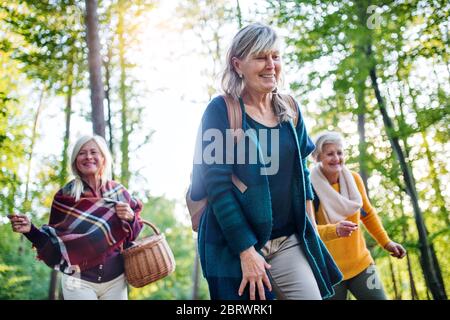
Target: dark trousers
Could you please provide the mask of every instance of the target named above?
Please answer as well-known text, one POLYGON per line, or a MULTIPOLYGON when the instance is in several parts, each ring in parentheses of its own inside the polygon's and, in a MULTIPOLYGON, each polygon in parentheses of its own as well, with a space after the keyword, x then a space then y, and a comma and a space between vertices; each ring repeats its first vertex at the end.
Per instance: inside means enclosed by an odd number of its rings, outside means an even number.
POLYGON ((376 270, 375 265, 370 265, 369 267, 355 277, 345 280, 338 284, 339 285, 334 286, 335 294, 333 297, 329 298, 329 300, 346 300, 349 290, 355 298, 359 300, 387 300, 383 287, 382 283, 376 270))

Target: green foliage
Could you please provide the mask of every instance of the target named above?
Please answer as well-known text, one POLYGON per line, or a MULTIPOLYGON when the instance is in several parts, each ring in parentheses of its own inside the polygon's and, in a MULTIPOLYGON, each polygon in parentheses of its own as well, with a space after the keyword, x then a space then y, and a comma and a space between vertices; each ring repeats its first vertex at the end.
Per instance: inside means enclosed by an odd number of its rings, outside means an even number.
MULTIPOLYGON (((447 290, 450 286, 450 236, 448 202, 450 120, 450 77, 448 40, 450 3, 443 1, 335 1, 329 0, 265 1, 269 14, 258 16, 264 21, 269 16, 286 31, 288 73, 294 77, 291 87, 298 97, 312 135, 323 130, 337 130, 342 132, 347 142, 347 164, 354 170, 363 164, 369 175, 369 195, 390 237, 407 248, 411 264, 409 269, 405 260, 395 261, 366 234, 367 243, 377 264, 390 298, 411 298, 409 272, 413 275, 419 298, 426 300, 429 296, 419 261, 420 249, 414 216, 400 169, 388 138, 398 138, 416 179, 416 185, 430 240, 434 246, 447 290), (383 126, 380 112, 368 76, 371 67, 376 67, 381 92, 394 127, 388 131, 383 126), (363 148, 359 148, 356 122, 364 116, 366 133, 363 148), (369 5, 376 5, 376 11, 368 11, 369 5), (398 286, 395 296, 393 278, 398 286), (376 23, 372 29, 369 22, 376 23)), ((44 299, 48 297, 50 269, 35 258, 36 254, 24 237, 12 232, 6 215, 24 206, 26 178, 23 170, 31 157, 32 125, 36 104, 22 88, 29 85, 38 88, 52 98, 63 95, 68 97, 87 86, 87 56, 82 2, 73 0, 44 1, 19 0, 0 2, 0 100, 0 299, 44 299)), ((121 137, 108 137, 116 143, 113 154, 130 153, 149 141, 152 132, 143 132, 141 127, 144 116, 141 94, 145 90, 132 75, 138 63, 125 52, 139 49, 142 31, 146 28, 146 12, 155 8, 156 2, 114 0, 100 3, 101 38, 106 46, 105 68, 110 70, 113 132, 123 129, 121 137), (123 138, 130 134, 130 146, 123 138)), ((156 224, 165 234, 175 256, 177 267, 173 274, 162 280, 140 289, 130 289, 130 299, 192 299, 196 240, 189 226, 182 223, 177 215, 175 203, 162 197, 152 197, 147 190, 139 190, 146 204, 142 216, 156 224)), ((229 26, 242 24, 239 2, 209 1, 186 1, 177 6, 177 22, 183 32, 192 32, 201 42, 197 53, 209 61, 211 67, 203 72, 204 77, 211 80, 220 69, 225 47, 223 39, 228 36, 229 26)), ((59 156, 45 154, 28 184, 28 195, 33 221, 38 226, 46 223, 52 196, 59 186, 60 165, 59 156)), ((209 299, 207 284, 200 274, 199 299, 209 299)), ((133 162, 122 158, 132 178, 141 178, 138 171, 133 171, 133 162)), ((75 110, 90 120, 84 106, 77 105, 75 110)), ((207 94, 211 97, 216 90, 208 79, 207 94)))
MULTIPOLYGON (((445 162, 449 155, 448 134, 450 126, 449 116, 450 72, 448 65, 448 20, 449 4, 444 2, 409 1, 405 2, 389 1, 300 1, 267 1, 275 22, 289 31, 287 38, 288 48, 287 61, 291 72, 297 76, 290 88, 297 93, 303 106, 303 111, 312 122, 309 126, 313 135, 321 130, 336 130, 342 132, 347 143, 347 164, 364 164, 369 176, 369 194, 391 238, 405 245, 411 254, 412 268, 420 298, 426 298, 425 285, 418 262, 419 246, 413 211, 406 195, 402 173, 388 138, 399 138, 407 156, 407 160, 416 178, 416 186, 427 226, 436 251, 447 290, 450 282, 448 248, 448 211, 443 204, 449 202, 449 194, 444 189, 450 178, 445 162), (368 74, 375 65, 379 83, 389 116, 394 119, 394 129, 385 130, 368 74), (357 146, 357 117, 364 115, 365 125, 365 154, 361 154, 357 146), (369 10, 369 5, 373 5, 377 10, 369 10), (428 77, 422 76, 425 68, 428 77)), ((380 267, 389 294, 393 298, 393 287, 390 283, 392 277, 386 253, 368 236, 367 243, 380 267)), ((408 272, 404 260, 393 265, 400 275, 408 272)))
POLYGON ((143 85, 143 81, 134 75, 138 64, 127 52, 139 51, 144 41, 142 37, 148 18, 147 14, 155 8, 158 3, 154 1, 142 0, 127 1, 121 0, 114 0, 100 3, 99 23, 106 27, 100 30, 100 37, 104 40, 106 52, 103 59, 103 64, 105 71, 105 93, 107 101, 108 117, 107 121, 109 146, 114 158, 114 177, 119 176, 122 184, 128 188, 131 179, 140 178, 139 172, 133 171, 134 159, 128 156, 149 142, 154 131, 145 127, 144 116, 144 110, 146 105, 145 96, 149 94, 150 89, 143 85), (115 169, 120 167, 120 171, 115 169))
POLYGON ((30 281, 30 277, 24 276, 17 276, 15 275, 18 269, 18 266, 11 266, 0 264, 0 299, 4 300, 7 299, 14 299, 20 296, 24 290, 24 286, 30 281))
POLYGON ((50 269, 44 264, 36 261, 36 252, 31 248, 31 244, 21 236, 12 232, 10 224, 0 224, 0 299, 46 299, 48 295, 48 289, 50 269))
POLYGON ((40 80, 45 87, 59 93, 67 92, 68 77, 73 77, 75 81, 74 86, 79 87, 83 85, 82 80, 79 76, 74 76, 73 66, 77 65, 77 74, 81 75, 85 68, 86 51, 84 39, 83 14, 75 1, 30 1, 21 1, 20 5, 12 2, 8 4, 4 3, 0 4, 0 14, 4 16, 5 26, 15 41, 11 42, 8 38, 4 39, 5 46, 11 53, 11 57, 20 62, 21 71, 30 78, 40 80))
POLYGON ((20 78, 17 73, 17 64, 10 60, 8 53, 0 53, 0 151, 0 213, 4 213, 11 212, 14 208, 14 196, 21 191, 18 190, 21 183, 18 172, 20 167, 24 162, 26 150, 18 149, 16 145, 24 143, 26 139, 25 131, 28 127, 24 121, 23 112, 20 107, 21 102, 21 97, 12 91, 16 88, 20 78))
POLYGON ((209 101, 216 92, 215 86, 213 85, 215 76, 217 77, 222 67, 222 58, 225 54, 226 46, 224 40, 227 35, 227 30, 226 26, 233 25, 238 25, 242 23, 242 18, 240 15, 239 1, 236 7, 234 2, 219 0, 189 0, 180 3, 177 8, 177 15, 180 22, 180 32, 187 33, 193 33, 200 42, 196 53, 209 61, 209 67, 201 72, 207 80, 205 82, 207 92, 206 101, 209 101))

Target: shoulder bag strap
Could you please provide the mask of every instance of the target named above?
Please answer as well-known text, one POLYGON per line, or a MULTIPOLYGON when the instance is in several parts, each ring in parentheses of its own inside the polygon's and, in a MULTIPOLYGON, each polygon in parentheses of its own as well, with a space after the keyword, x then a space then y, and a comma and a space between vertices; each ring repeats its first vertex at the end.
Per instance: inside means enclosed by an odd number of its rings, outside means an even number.
POLYGON ((283 94, 279 94, 280 98, 289 105, 292 110, 294 113, 293 123, 295 128, 297 125, 299 116, 298 115, 298 109, 294 99, 291 95, 283 94))
POLYGON ((223 95, 227 108, 228 119, 230 124, 230 129, 234 130, 233 131, 235 144, 242 136, 243 132, 242 131, 242 110, 239 104, 239 101, 235 99, 231 96, 227 94, 223 95))

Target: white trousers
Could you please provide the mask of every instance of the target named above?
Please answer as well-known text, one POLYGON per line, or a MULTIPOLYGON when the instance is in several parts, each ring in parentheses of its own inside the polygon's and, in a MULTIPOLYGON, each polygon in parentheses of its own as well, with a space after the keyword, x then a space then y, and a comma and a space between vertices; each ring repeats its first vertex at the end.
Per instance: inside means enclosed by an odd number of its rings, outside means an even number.
POLYGON ((288 237, 281 237, 268 241, 263 248, 262 252, 267 262, 271 265, 271 269, 268 270, 271 277, 273 289, 278 299, 283 300, 322 300, 318 286, 311 268, 295 234, 288 237))
POLYGON ((108 282, 102 283, 95 283, 83 280, 75 276, 69 276, 63 273, 61 280, 64 300, 128 300, 127 282, 124 274, 123 274, 108 282))

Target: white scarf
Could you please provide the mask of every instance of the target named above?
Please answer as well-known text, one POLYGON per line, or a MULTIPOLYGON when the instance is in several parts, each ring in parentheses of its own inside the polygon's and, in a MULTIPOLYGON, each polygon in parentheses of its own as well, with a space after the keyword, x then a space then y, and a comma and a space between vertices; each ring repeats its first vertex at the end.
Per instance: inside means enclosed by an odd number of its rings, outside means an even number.
POLYGON ((328 224, 330 223, 334 224, 339 222, 354 214, 359 209, 362 207, 362 198, 355 181, 350 171, 344 165, 342 170, 339 174, 339 181, 340 191, 339 193, 334 189, 320 169, 320 162, 311 170, 311 182, 320 200, 320 203, 326 220, 328 224))

